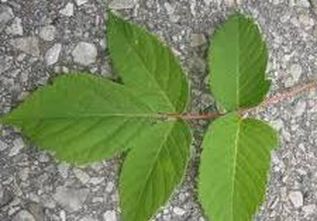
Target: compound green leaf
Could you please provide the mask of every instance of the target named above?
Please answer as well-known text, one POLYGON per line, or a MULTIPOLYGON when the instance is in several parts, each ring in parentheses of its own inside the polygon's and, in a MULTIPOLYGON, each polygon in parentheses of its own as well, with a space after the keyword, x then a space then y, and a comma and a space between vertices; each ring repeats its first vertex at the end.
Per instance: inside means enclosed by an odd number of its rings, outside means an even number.
POLYGON ((212 92, 218 102, 228 111, 255 106, 262 102, 270 86, 270 81, 265 79, 265 74, 268 56, 266 45, 262 38, 258 27, 251 19, 239 14, 237 14, 230 17, 224 25, 217 30, 212 40, 209 52, 209 67, 211 74, 210 82, 212 92))
POLYGON ((140 99, 149 103, 164 112, 183 112, 186 106, 188 97, 188 86, 186 78, 178 61, 173 54, 170 49, 161 42, 154 36, 145 30, 137 26, 126 21, 110 12, 107 25, 107 31, 108 43, 111 57, 115 68, 121 77, 125 85, 133 89, 137 92, 140 99))
POLYGON ((53 84, 42 88, 35 92, 23 103, 1 120, 3 123, 12 124, 22 129, 23 133, 41 148, 54 151, 60 159, 80 164, 101 160, 123 150, 132 146, 134 138, 151 127, 152 122, 159 119, 158 110, 144 102, 134 95, 133 91, 126 88, 122 85, 114 83, 103 78, 94 76, 87 74, 78 74, 76 75, 63 75, 54 80, 53 84))
POLYGON ((201 158, 201 165, 199 171, 199 197, 203 208, 208 217, 214 221, 250 221, 261 203, 265 194, 265 189, 267 181, 267 176, 270 166, 270 160, 271 152, 277 145, 277 136, 275 131, 269 126, 261 121, 253 119, 243 119, 234 113, 232 113, 217 120, 210 126, 203 142, 203 150, 201 158))
POLYGON ((187 125, 179 121, 177 122, 166 122, 157 124, 149 130, 141 135, 143 137, 136 142, 136 147, 130 151, 125 161, 121 172, 120 183, 120 196, 123 220, 126 221, 148 221, 155 213, 169 198, 176 185, 180 184, 183 178, 189 156, 190 149, 191 135, 187 125))

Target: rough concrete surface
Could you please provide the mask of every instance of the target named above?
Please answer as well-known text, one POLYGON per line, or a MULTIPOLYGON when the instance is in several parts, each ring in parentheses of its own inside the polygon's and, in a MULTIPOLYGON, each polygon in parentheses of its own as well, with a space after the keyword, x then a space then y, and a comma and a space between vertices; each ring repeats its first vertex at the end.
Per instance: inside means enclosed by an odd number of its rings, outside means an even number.
MULTIPOLYGON (((207 86, 206 54, 207 42, 215 30, 235 9, 253 17, 260 25, 268 44, 270 55, 268 73, 273 82, 273 91, 317 78, 317 0, 260 0, 256 1, 210 0, 118 0, 109 1, 98 0, 0 0, 0 114, 7 113, 36 88, 47 83, 50 78, 58 73, 84 70, 111 78, 118 77, 111 70, 105 37, 105 28, 106 6, 115 9, 123 16, 145 27, 159 36, 171 46, 184 65, 191 81, 192 93, 192 112, 214 110, 214 103, 207 86)), ((22 138, 19 132, 9 127, 0 126, 2 134, 0 138, 0 221, 9 221, 76 220, 83 221, 119 221, 118 194, 117 185, 118 171, 121 160, 117 158, 82 168, 55 161, 51 154, 41 151, 22 138)), ((280 149, 273 154, 272 168, 266 199, 254 220, 263 221, 317 221, 317 92, 312 92, 273 106, 256 116, 270 122, 280 133, 280 149)), ((195 179, 202 135, 205 127, 199 127, 195 131, 195 148, 184 184, 177 190, 174 196, 159 213, 155 220, 160 221, 206 221, 197 202, 195 179)), ((203 121, 196 125, 206 125, 203 121)))

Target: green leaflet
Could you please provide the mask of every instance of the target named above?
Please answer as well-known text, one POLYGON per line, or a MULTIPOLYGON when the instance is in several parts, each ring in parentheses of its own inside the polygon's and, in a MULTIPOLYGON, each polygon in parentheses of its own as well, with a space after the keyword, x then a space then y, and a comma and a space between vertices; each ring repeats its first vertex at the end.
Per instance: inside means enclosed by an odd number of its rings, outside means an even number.
POLYGON ((155 37, 143 29, 120 18, 110 12, 107 26, 108 34, 107 34, 109 49, 114 66, 122 78, 126 86, 131 88, 135 91, 142 101, 150 104, 163 112, 184 112, 188 98, 188 87, 186 78, 179 63, 169 48, 164 45, 155 37))
POLYGON ((199 197, 206 214, 214 221, 250 221, 263 199, 267 180, 267 174, 270 167, 270 160, 271 152, 277 145, 277 136, 275 131, 269 126, 261 121, 253 119, 243 119, 234 113, 228 115, 216 120, 209 128, 203 143, 203 150, 201 158, 201 165, 199 171, 199 197))
POLYGON ((270 81, 265 79, 265 73, 268 55, 265 43, 262 39, 261 35, 257 26, 251 19, 247 18, 240 14, 236 14, 229 18, 227 22, 217 30, 211 42, 211 46, 209 50, 209 57, 208 61, 211 74, 210 82, 212 92, 218 102, 228 111, 255 106, 262 102, 264 97, 269 89, 270 85, 270 81))
POLYGON ((122 219, 125 221, 148 221, 155 213, 170 197, 176 185, 180 184, 182 180, 189 156, 189 150, 191 139, 191 135, 187 125, 182 122, 167 122, 156 125, 149 130, 142 134, 142 138, 136 142, 136 147, 130 151, 124 164, 121 173, 119 190, 122 210, 122 219))
POLYGON ((134 139, 137 135, 150 127, 153 120, 158 119, 158 116, 153 108, 143 103, 134 95, 132 91, 128 90, 122 85, 116 84, 103 78, 90 75, 77 74, 75 75, 63 75, 54 80, 53 84, 42 88, 33 93, 27 100, 3 119, 4 123, 12 124, 22 129, 22 132, 42 149, 55 151, 58 158, 70 162, 81 164, 101 160, 125 149, 131 146, 134 139))

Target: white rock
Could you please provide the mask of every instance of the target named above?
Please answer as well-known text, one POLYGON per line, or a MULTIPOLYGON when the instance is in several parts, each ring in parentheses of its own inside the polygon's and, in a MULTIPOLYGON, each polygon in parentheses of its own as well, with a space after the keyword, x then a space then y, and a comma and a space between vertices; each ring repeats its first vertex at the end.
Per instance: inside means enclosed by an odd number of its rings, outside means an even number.
POLYGON ((46 163, 49 162, 50 159, 47 153, 43 152, 41 152, 38 158, 38 161, 42 163, 46 163))
POLYGON ((236 4, 241 4, 241 0, 224 0, 225 3, 230 6, 234 6, 236 4))
POLYGON ((310 2, 312 6, 313 11, 316 13, 317 13, 317 0, 310 0, 310 2))
POLYGON ((10 157, 17 155, 20 151, 20 150, 24 148, 25 145, 22 139, 20 138, 18 138, 13 141, 13 146, 10 151, 9 154, 10 157))
POLYGON ((303 25, 304 25, 306 29, 309 29, 313 27, 314 25, 314 20, 307 14, 301 14, 299 17, 299 22, 303 25))
POLYGON ((169 2, 165 2, 164 5, 164 6, 166 10, 169 15, 173 14, 175 10, 175 6, 174 6, 170 3, 169 2))
POLYGON ((299 117, 303 115, 306 109, 307 104, 306 103, 305 101, 299 101, 296 105, 295 110, 294 108, 294 113, 296 117, 299 117))
POLYGON ((104 221, 117 221, 117 219, 116 212, 112 210, 110 210, 106 212, 103 214, 103 217, 104 221))
POLYGON ((66 213, 63 209, 62 211, 61 209, 60 214, 61 221, 66 221, 66 213))
POLYGON ((298 64, 293 64, 290 69, 291 75, 293 76, 294 80, 295 80, 297 81, 300 77, 302 73, 302 67, 298 64))
POLYGON ((303 196, 301 192, 299 191, 293 191, 289 193, 288 197, 292 203, 295 208, 301 208, 299 207, 303 206, 303 196))
POLYGON ((89 43, 85 42, 80 42, 80 44, 79 42, 73 51, 72 50, 72 55, 76 63, 86 66, 91 64, 95 62, 97 55, 97 50, 94 44, 89 43))
POLYGON ((39 34, 40 38, 41 38, 46 41, 53 41, 55 37, 56 33, 56 28, 52 25, 49 25, 42 27, 40 30, 39 34))
POLYGON ((36 221, 33 215, 32 214, 25 210, 22 210, 16 214, 12 220, 13 221, 36 221))
POLYGON ((191 41, 190 43, 191 47, 197 47, 202 45, 206 43, 207 42, 206 37, 202 34, 193 33, 192 35, 191 33, 191 41))
POLYGON ((58 61, 59 57, 62 47, 63 46, 59 43, 57 43, 53 46, 46 52, 45 57, 46 64, 49 66, 49 65, 53 65, 54 64, 58 61))
POLYGON ((74 12, 74 4, 69 2, 70 3, 67 3, 65 7, 59 11, 60 13, 61 14, 66 16, 69 17, 73 16, 74 12))
POLYGON ((68 177, 69 167, 70 167, 69 164, 63 163, 62 163, 58 165, 58 170, 61 176, 65 179, 68 177))
POLYGON ((288 87, 293 86, 299 79, 302 73, 302 69, 301 65, 297 64, 292 64, 290 68, 290 75, 285 82, 285 86, 288 87))
POLYGON ((73 171, 75 175, 81 182, 81 183, 85 184, 89 181, 90 177, 87 173, 80 169, 74 168, 73 171))
POLYGON ((104 182, 105 178, 103 177, 92 177, 89 182, 90 183, 94 185, 97 185, 103 182, 104 182))
POLYGON ((114 189, 115 186, 113 182, 109 181, 111 182, 108 182, 106 188, 106 192, 111 193, 114 189))
POLYGON ((77 7, 78 6, 80 6, 88 2, 88 0, 76 0, 77 7))
POLYGON ((207 5, 207 6, 211 4, 209 3, 211 3, 215 0, 204 0, 205 5, 207 5))
POLYGON ((4 142, 1 140, 0 141, 0 151, 2 151, 8 148, 8 144, 4 142))
POLYGON ((311 215, 315 213, 316 213, 317 209, 317 206, 315 204, 311 204, 309 205, 305 205, 302 209, 306 217, 307 216, 311 215))
POLYGON ((14 47, 28 54, 32 55, 36 57, 39 57, 40 53, 39 45, 39 41, 38 38, 34 37, 20 37, 22 38, 17 38, 10 41, 10 44, 14 47))
POLYGON ((182 216, 187 212, 185 210, 179 207, 175 207, 173 210, 174 213, 178 216, 182 216))
POLYGON ((309 8, 310 7, 310 3, 309 0, 297 0, 296 2, 298 6, 306 8, 309 8))
POLYGON ((16 35, 23 35, 23 31, 22 20, 19 18, 17 16, 9 27, 7 27, 6 32, 7 34, 16 35))
POLYGON ((89 216, 88 216, 81 218, 80 221, 97 221, 95 219, 89 216))
POLYGON ((14 15, 12 9, 10 7, 2 5, 0 5, 0 29, 1 31, 4 26, 5 28, 5 24, 10 21, 10 20, 14 18, 14 15))
POLYGON ((132 8, 137 4, 137 0, 112 0, 109 5, 109 8, 118 10, 121 9, 128 9, 132 8))
POLYGON ((60 206, 61 206, 66 210, 70 212, 72 212, 80 210, 87 197, 89 193, 89 190, 87 189, 72 189, 67 187, 61 186, 56 189, 56 193, 54 194, 54 198, 60 206))

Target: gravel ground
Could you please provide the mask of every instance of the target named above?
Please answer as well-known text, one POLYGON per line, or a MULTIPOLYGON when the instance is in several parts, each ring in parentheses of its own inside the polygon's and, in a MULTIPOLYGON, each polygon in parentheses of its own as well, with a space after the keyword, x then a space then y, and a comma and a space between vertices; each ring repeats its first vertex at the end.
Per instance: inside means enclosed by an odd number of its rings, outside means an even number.
MULTIPOLYGON (((107 6, 118 11, 122 15, 154 32, 169 44, 182 61, 191 80, 193 100, 191 111, 213 110, 214 103, 207 87, 206 66, 205 62, 207 42, 214 30, 237 8, 258 21, 268 43, 270 54, 269 74, 273 82, 273 91, 317 78, 317 0, 297 0, 237 1, 238 7, 230 0, 161 0, 115 0, 111 2, 102 0, 0 0, 0 114, 6 113, 19 103, 31 91, 47 83, 48 79, 58 73, 83 70, 111 78, 117 77, 111 70, 105 37, 105 16, 107 6)), ((26 142, 14 128, 1 127, 0 144, 0 221, 10 221, 76 220, 83 221, 119 221, 117 182, 120 159, 118 158, 80 168, 57 161, 49 154, 38 150, 31 144, 26 142)), ((274 106, 256 115, 271 122, 281 135, 281 148, 273 154, 272 171, 266 199, 255 220, 260 221, 313 221, 317 220, 317 92, 311 93, 274 106)), ((195 180, 200 150, 199 145, 205 127, 199 127, 195 132, 195 149, 185 182, 177 191, 166 207, 161 210, 155 220, 160 221, 206 221, 195 196, 195 180)), ((203 121, 196 125, 206 125, 203 121)))

